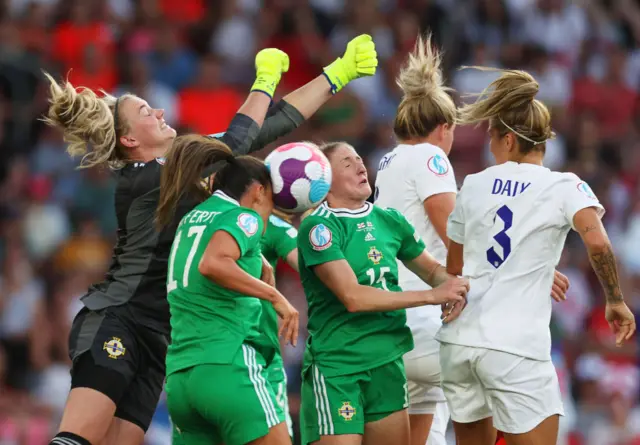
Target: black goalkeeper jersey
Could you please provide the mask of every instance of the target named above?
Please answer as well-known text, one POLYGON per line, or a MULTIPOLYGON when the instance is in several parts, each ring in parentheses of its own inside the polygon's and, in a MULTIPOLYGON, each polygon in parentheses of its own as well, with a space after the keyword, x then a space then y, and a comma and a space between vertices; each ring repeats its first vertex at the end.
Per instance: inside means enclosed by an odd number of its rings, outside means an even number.
MULTIPOLYGON (((178 223, 198 202, 185 197, 178 205, 173 222, 161 231, 156 230, 155 213, 160 193, 160 179, 164 160, 159 158, 149 162, 130 163, 116 172, 117 184, 115 195, 115 207, 118 225, 117 239, 111 264, 104 281, 91 287, 82 300, 85 306, 94 311, 113 306, 124 306, 125 311, 135 322, 162 333, 170 333, 169 308, 166 296, 166 277, 170 251, 178 223)), ((304 119, 299 112, 285 101, 280 101, 269 112, 261 130, 251 118, 241 114, 236 115, 225 134, 214 136, 226 144, 238 155, 258 150, 279 137, 295 129, 304 119)))

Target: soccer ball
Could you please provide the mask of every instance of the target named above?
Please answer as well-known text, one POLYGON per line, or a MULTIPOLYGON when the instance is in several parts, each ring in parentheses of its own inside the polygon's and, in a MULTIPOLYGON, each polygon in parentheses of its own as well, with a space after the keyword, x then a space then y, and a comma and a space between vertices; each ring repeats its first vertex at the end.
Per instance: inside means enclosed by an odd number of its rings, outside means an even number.
POLYGON ((268 155, 265 161, 271 175, 273 190, 274 203, 277 208, 286 212, 301 213, 321 203, 325 198, 330 188, 332 177, 332 172, 328 158, 312 143, 297 142, 280 146, 268 155))

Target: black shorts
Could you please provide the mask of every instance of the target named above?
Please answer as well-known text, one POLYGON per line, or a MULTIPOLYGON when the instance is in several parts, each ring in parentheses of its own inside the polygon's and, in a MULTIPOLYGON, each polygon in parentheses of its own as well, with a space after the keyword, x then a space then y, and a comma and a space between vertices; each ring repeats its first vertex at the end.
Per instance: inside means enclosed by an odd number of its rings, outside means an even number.
POLYGON ((168 342, 165 335, 137 324, 126 315, 126 307, 112 307, 95 312, 83 307, 74 320, 70 333, 69 344, 70 357, 73 362, 71 373, 72 379, 71 388, 85 387, 99 391, 111 399, 117 405, 115 416, 138 425, 146 432, 157 406, 165 378, 165 360, 168 342))

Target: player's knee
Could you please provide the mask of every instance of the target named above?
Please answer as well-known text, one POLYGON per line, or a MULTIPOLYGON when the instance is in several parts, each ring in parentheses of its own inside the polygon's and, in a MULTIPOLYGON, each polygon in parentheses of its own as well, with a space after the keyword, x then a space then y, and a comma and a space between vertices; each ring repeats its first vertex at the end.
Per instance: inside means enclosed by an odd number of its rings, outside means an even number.
POLYGON ((49 445, 94 445, 88 440, 76 434, 68 432, 59 432, 49 443, 49 445))

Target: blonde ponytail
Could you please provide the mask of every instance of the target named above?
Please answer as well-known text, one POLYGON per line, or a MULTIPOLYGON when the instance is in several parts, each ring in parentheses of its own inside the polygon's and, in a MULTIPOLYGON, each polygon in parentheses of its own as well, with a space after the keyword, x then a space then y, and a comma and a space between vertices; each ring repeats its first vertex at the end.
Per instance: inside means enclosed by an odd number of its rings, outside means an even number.
POLYGON ((275 208, 274 208, 272 212, 275 216, 285 221, 290 224, 293 224, 293 215, 290 214, 275 208))
POLYGON ((60 84, 50 75, 45 72, 44 74, 49 82, 50 104, 47 114, 43 120, 48 125, 62 129, 65 141, 69 144, 66 151, 73 157, 82 156, 80 167, 87 168, 106 163, 112 168, 118 168, 122 167, 126 158, 122 149, 117 142, 117 135, 125 134, 128 129, 124 119, 118 119, 118 130, 114 126, 114 111, 117 100, 120 106, 130 95, 125 95, 118 99, 104 92, 104 97, 98 97, 95 92, 87 88, 77 88, 67 81, 60 84))
POLYGON ((433 47, 430 34, 424 38, 419 37, 414 48, 401 70, 396 82, 403 92, 403 97, 398 109, 394 124, 394 132, 399 139, 406 140, 425 137, 435 129, 438 125, 445 124, 453 125, 456 120, 456 106, 449 93, 454 90, 445 86, 441 68, 442 55, 433 47))
POLYGON ((462 67, 486 71, 501 72, 500 77, 494 81, 480 94, 475 102, 464 106, 459 111, 458 121, 461 125, 474 124, 489 121, 490 127, 498 130, 502 137, 510 131, 519 137, 520 151, 524 153, 533 150, 535 146, 544 151, 544 142, 556 136, 551 128, 551 114, 545 105, 535 98, 539 90, 539 83, 527 72, 515 70, 501 70, 493 68, 479 67, 462 67))

